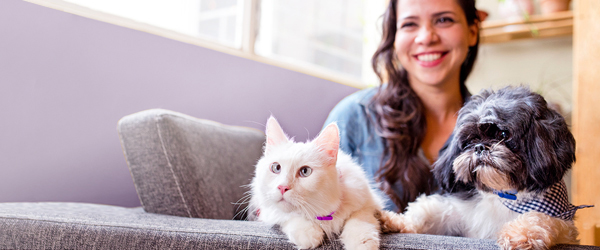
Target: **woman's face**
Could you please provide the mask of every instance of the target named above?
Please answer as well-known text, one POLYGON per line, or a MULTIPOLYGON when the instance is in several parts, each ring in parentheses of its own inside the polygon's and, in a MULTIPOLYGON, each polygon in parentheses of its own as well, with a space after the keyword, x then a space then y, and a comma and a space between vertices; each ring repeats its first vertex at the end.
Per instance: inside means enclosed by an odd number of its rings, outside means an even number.
POLYGON ((423 84, 439 86, 446 84, 459 84, 460 68, 467 55, 469 46, 474 46, 477 41, 477 25, 468 25, 464 12, 456 0, 398 0, 397 21, 397 31, 394 45, 396 54, 402 66, 408 71, 410 83, 413 87, 417 84, 423 84))

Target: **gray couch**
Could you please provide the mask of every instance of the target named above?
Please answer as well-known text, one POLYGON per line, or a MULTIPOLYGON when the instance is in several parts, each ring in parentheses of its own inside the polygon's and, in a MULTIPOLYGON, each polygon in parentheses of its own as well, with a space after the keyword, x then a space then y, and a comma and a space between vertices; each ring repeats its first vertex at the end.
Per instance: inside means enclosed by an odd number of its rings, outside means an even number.
MULTIPOLYGON (((243 206, 235 203, 242 201, 253 172, 253 166, 261 154, 264 137, 262 132, 254 129, 224 125, 165 110, 156 109, 141 112, 124 117, 117 126, 123 148, 142 206, 138 208, 130 208, 93 204, 71 203, 0 203, 0 249, 294 249, 280 229, 257 222, 230 219, 243 217, 243 206)), ((455 237, 408 234, 384 234, 382 238, 382 249, 498 249, 494 241, 455 237)), ((320 249, 341 249, 341 244, 335 240, 328 240, 320 249)), ((555 249, 600 249, 596 247, 561 245, 555 249)))

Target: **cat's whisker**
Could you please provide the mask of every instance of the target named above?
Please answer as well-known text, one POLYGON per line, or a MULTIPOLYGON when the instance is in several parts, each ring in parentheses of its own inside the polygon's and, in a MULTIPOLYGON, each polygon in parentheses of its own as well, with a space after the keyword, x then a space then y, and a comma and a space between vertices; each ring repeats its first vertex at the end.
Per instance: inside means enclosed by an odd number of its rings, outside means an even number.
POLYGON ((315 211, 316 209, 312 207, 312 204, 304 200, 299 200, 300 206, 300 207, 304 212, 307 217, 312 217, 317 215, 317 211, 315 211))
POLYGON ((307 133, 307 138, 310 138, 310 131, 305 127, 304 127, 307 133))
POLYGON ((249 199, 251 199, 251 197, 244 197, 240 198, 237 202, 233 202, 230 204, 239 206, 242 205, 247 204, 249 199))
POLYGON ((232 202, 233 205, 243 205, 249 202, 247 201, 250 200, 252 198, 252 194, 248 192, 246 193, 245 194, 245 195, 236 202, 232 202))
POLYGON ((262 127, 266 127, 266 124, 264 124, 259 122, 247 120, 243 122, 250 123, 262 126, 262 127))
MULTIPOLYGON (((236 213, 232 219, 238 218, 241 215, 245 213, 249 210, 249 207, 246 207, 240 211, 236 213)), ((243 220, 248 220, 248 216, 247 216, 243 218, 245 219, 243 220)))
POLYGON ((244 197, 237 201, 239 202, 232 202, 232 205, 234 205, 237 212, 240 208, 241 207, 245 205, 249 205, 250 201, 252 197, 250 196, 246 196, 244 197))
MULTIPOLYGON (((249 201, 251 200, 252 196, 253 195, 249 192, 246 192, 246 194, 236 202, 232 203, 232 204, 236 206, 235 210, 238 211, 234 216, 234 219, 237 218, 247 212, 250 206, 247 206, 243 207, 240 211, 240 207, 241 207, 244 205, 249 205, 249 201)), ((247 219, 247 215, 246 217, 243 219, 247 219)))
POLYGON ((300 199, 296 201, 298 206, 297 206, 301 211, 302 212, 306 215, 308 216, 309 214, 309 212, 307 208, 307 202, 305 200, 301 199, 300 199))

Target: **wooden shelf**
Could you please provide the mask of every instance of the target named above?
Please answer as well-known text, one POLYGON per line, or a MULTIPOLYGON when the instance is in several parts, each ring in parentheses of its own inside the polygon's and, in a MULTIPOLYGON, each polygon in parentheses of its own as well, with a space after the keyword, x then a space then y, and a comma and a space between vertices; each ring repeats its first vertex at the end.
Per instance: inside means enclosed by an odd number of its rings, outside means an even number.
POLYGON ((515 40, 537 38, 557 37, 564 36, 569 36, 573 34, 573 15, 572 11, 564 11, 566 12, 561 12, 543 15, 532 15, 527 21, 523 20, 510 21, 500 20, 485 21, 482 23, 481 36, 481 43, 496 43, 507 42, 515 40))

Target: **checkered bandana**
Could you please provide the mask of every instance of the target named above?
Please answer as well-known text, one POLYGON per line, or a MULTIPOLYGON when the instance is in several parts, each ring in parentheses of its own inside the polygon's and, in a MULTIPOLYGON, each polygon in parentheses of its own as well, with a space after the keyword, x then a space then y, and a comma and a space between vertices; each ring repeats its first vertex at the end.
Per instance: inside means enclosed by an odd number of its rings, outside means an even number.
POLYGON ((577 210, 582 208, 593 207, 593 205, 587 205, 575 206, 569 203, 566 186, 563 180, 551 186, 547 191, 543 193, 543 197, 539 197, 531 199, 527 199, 519 200, 521 199, 514 200, 503 198, 501 200, 504 205, 511 210, 518 213, 523 213, 531 211, 535 211, 543 213, 553 217, 559 218, 565 220, 572 220, 577 210))

